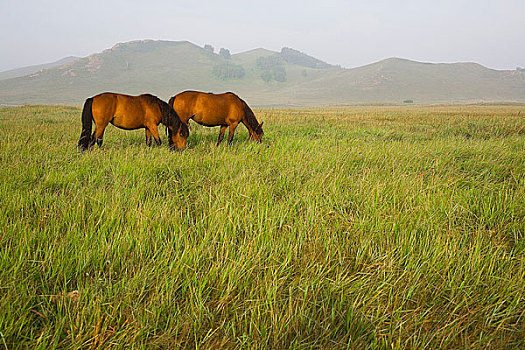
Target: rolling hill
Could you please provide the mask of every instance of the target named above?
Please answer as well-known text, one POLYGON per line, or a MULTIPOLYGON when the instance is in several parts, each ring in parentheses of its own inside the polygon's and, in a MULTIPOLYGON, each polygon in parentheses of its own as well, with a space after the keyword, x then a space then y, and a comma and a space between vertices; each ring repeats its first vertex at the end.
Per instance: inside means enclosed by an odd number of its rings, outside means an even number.
POLYGON ((345 104, 359 102, 400 102, 409 99, 419 102, 525 101, 525 72, 492 70, 474 63, 432 64, 392 58, 357 68, 349 69, 333 66, 293 49, 284 48, 279 52, 262 49, 257 49, 233 55, 227 58, 185 41, 162 41, 144 40, 117 44, 108 50, 58 66, 51 67, 22 77, 0 80, 0 104, 67 104, 80 105, 88 97, 103 91, 112 91, 133 94, 149 92, 167 100, 171 96, 183 90, 192 89, 217 92, 233 91, 241 95, 251 104, 257 106, 300 106, 345 104))
POLYGON ((12 78, 21 77, 32 74, 44 69, 52 68, 61 66, 69 63, 79 59, 79 57, 69 56, 54 62, 24 67, 16 69, 0 72, 0 80, 10 79, 12 78))

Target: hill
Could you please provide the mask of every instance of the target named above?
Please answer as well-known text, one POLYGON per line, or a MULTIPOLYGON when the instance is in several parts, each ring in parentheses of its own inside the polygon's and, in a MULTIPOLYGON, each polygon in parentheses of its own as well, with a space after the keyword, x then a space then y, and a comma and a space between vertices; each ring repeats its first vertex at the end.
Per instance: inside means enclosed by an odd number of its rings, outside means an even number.
POLYGON ((79 59, 79 57, 69 56, 54 62, 49 63, 45 64, 35 65, 14 69, 6 71, 0 72, 0 80, 10 79, 12 78, 21 77, 32 74, 44 69, 52 68, 61 66, 69 63, 79 59))
POLYGON ((30 75, 0 81, 0 104, 81 104, 85 98, 103 91, 112 91, 133 94, 149 92, 165 99, 183 90, 192 89, 217 92, 232 91, 242 95, 249 103, 258 106, 297 106, 343 104, 358 102, 400 102, 407 99, 422 102, 525 101, 525 73, 518 71, 497 71, 472 63, 435 64, 392 58, 361 67, 350 69, 336 67, 293 49, 284 48, 279 52, 262 49, 257 49, 233 55, 227 58, 185 41, 161 41, 145 40, 117 44, 110 49, 60 66, 42 70, 30 75))
POLYGON ((475 63, 436 64, 416 62, 404 59, 392 58, 358 68, 345 70, 335 75, 317 81, 308 87, 304 86, 302 95, 306 97, 308 90, 337 102, 342 101, 351 101, 355 102, 366 101, 400 102, 406 99, 410 99, 421 102, 468 102, 491 101, 525 101, 525 73, 517 71, 500 71, 487 68, 475 63))

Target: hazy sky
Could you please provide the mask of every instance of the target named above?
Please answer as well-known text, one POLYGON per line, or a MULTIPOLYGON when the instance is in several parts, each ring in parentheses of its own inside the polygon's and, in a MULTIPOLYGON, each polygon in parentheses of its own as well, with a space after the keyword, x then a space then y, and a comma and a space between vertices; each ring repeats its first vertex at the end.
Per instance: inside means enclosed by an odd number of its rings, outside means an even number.
POLYGON ((333 64, 355 67, 390 57, 398 57, 430 62, 474 61, 495 69, 513 69, 517 66, 525 67, 525 0, 431 0, 365 0, 361 1, 325 0, 311 1, 307 0, 221 1, 197 0, 193 1, 127 0, 79 0, 0 0, 0 71, 28 65, 50 62, 68 56, 86 56, 110 47, 119 42, 141 39, 186 40, 201 46, 208 43, 217 49, 224 47, 235 53, 259 47, 276 50, 284 46, 292 47, 333 64))

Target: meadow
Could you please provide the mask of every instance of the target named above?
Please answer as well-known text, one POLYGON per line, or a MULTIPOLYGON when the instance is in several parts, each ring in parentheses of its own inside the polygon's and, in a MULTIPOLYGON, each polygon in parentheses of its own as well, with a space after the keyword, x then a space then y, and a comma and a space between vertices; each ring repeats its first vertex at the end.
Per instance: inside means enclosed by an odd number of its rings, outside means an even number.
POLYGON ((260 109, 254 111, 266 130, 262 145, 248 141, 246 128, 239 126, 233 146, 215 146, 218 128, 204 128, 193 123, 185 152, 169 152, 165 134, 162 147, 146 148, 143 131, 122 131, 110 126, 106 131, 103 148, 81 154, 75 149, 81 129, 79 107, 29 106, 0 109, 0 349, 94 348, 293 349, 422 349, 525 348, 525 105, 463 105, 383 106, 377 105, 303 109, 260 109))

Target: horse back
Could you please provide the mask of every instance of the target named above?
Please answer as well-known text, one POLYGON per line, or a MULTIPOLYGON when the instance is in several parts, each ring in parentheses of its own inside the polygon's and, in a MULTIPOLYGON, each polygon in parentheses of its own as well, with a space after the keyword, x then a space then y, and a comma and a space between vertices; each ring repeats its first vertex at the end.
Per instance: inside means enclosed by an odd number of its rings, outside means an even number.
POLYGON ((190 118, 194 115, 196 110, 197 102, 200 93, 195 91, 187 91, 180 93, 175 96, 171 99, 169 103, 179 116, 184 123, 187 123, 190 118))
POLYGON ((230 124, 233 121, 238 122, 242 119, 243 113, 243 105, 241 100, 233 93, 227 93, 217 94, 194 91, 185 91, 175 96, 172 100, 171 105, 180 117, 183 122, 186 122, 192 118, 198 123, 210 126, 230 124))
POLYGON ((156 119, 160 119, 159 109, 157 105, 153 100, 151 95, 132 96, 128 95, 113 93, 103 93, 93 97, 93 105, 92 109, 94 118, 106 123, 110 122, 116 126, 125 129, 131 129, 142 128, 150 121, 158 123, 156 119))

